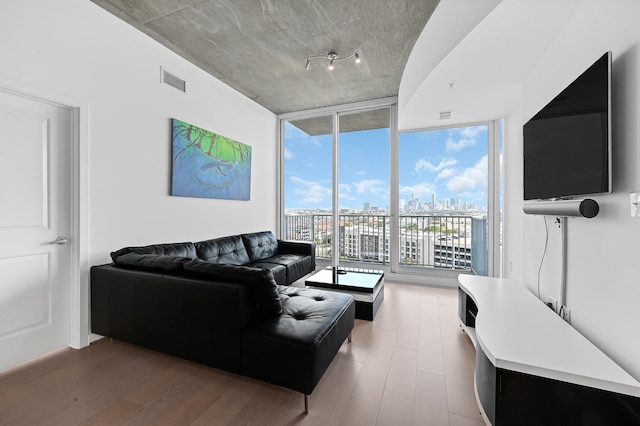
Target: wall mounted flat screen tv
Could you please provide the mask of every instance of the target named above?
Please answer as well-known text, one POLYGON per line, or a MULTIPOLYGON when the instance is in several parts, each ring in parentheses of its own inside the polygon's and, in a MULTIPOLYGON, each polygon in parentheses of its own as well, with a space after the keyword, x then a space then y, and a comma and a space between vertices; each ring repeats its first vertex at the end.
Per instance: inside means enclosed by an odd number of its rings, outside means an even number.
POLYGON ((568 199, 579 196, 611 192, 611 52, 607 52, 525 124, 523 128, 524 200, 549 199, 568 199))

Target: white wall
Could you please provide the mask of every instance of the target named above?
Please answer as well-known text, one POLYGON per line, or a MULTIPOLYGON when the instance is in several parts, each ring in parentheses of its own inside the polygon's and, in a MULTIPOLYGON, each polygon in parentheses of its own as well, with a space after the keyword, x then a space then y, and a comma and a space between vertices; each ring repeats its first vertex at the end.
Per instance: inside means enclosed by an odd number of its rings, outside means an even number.
MULTIPOLYGON (((406 130, 425 125, 424 118, 418 121, 417 125, 408 117, 414 109, 421 112, 418 114, 424 116, 424 93, 420 87, 431 73, 473 29, 479 23, 492 11, 501 0, 441 0, 415 44, 409 57, 403 73, 398 95, 398 113, 403 122, 399 123, 399 127, 406 130), (410 106, 411 102, 417 103, 417 106, 410 106), (456 24, 451 26, 452 18, 456 24), (464 13, 459 12, 464 9, 464 13)), ((434 87, 426 89, 429 94, 433 93, 434 87)), ((431 113, 435 120, 435 111, 431 113)))
POLYGON ((436 10, 414 46, 403 74, 399 89, 398 128, 402 131, 433 127, 462 125, 505 117, 522 98, 522 82, 584 0, 504 0, 496 1, 456 0, 441 0, 436 10), (440 111, 453 111, 449 120, 439 120, 440 111))
POLYGON ((88 197, 88 243, 86 264, 80 274, 87 275, 87 265, 109 262, 109 252, 126 245, 140 245, 160 242, 193 241, 241 232, 276 229, 276 116, 184 60, 143 34, 87 0, 3 0, 0 6, 0 81, 12 81, 46 93, 79 100, 88 106, 88 157, 86 183, 88 197), (170 196, 171 148, 170 119, 175 117, 253 146, 251 201, 211 200, 170 196), (160 66, 187 80, 187 95, 160 83, 160 66))
MULTIPOLYGON (((640 2, 629 0, 603 1, 591 0, 584 2, 524 81, 522 107, 514 110, 508 120, 518 121, 505 149, 505 176, 509 189, 505 195, 506 207, 505 233, 508 239, 505 258, 507 275, 521 280, 532 292, 537 293, 537 276, 543 251, 545 230, 543 217, 522 215, 522 135, 514 130, 528 119, 606 51, 613 51, 613 194, 592 197, 600 204, 600 214, 594 219, 568 218, 568 245, 567 306, 570 310, 572 325, 634 376, 640 379, 640 340, 638 336, 638 301, 640 297, 640 282, 636 268, 640 252, 634 243, 640 240, 640 218, 630 218, 629 192, 640 190, 638 137, 640 123, 638 105, 640 94, 638 83, 640 33, 637 18, 640 14, 640 2)), ((553 222, 555 218, 548 216, 549 236, 548 251, 541 270, 540 291, 543 298, 560 296, 560 230, 553 222)))

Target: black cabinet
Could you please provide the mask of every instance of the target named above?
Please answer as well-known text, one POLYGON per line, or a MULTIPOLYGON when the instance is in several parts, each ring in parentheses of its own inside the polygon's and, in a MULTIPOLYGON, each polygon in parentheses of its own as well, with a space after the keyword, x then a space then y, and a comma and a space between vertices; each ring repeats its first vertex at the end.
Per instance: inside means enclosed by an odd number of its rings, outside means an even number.
POLYGON ((458 291, 458 315, 461 321, 465 326, 475 328, 475 321, 478 311, 478 309, 475 303, 468 294, 466 294, 463 290, 459 288, 458 291))

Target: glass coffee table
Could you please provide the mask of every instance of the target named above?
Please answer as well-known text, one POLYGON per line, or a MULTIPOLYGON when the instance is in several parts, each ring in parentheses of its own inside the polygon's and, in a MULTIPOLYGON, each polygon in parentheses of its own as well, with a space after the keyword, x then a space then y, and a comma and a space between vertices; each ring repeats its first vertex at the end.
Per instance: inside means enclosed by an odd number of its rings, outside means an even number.
POLYGON ((329 266, 317 272, 305 280, 305 285, 308 287, 325 289, 347 293, 354 296, 356 303, 356 310, 355 317, 359 319, 373 320, 384 298, 384 272, 379 270, 339 267, 333 267, 329 266))

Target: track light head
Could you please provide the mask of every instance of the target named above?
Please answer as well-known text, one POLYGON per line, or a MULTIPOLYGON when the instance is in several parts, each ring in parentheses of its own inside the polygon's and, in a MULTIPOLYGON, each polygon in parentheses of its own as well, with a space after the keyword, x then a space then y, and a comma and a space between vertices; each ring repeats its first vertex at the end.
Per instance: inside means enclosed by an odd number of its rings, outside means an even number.
POLYGON ((314 59, 325 59, 329 61, 327 68, 330 71, 335 69, 335 61, 338 61, 354 57, 355 63, 358 64, 361 62, 361 58, 358 52, 354 52, 350 54, 343 56, 339 56, 335 51, 330 51, 325 55, 315 55, 305 58, 305 70, 310 70, 310 61, 314 59))

